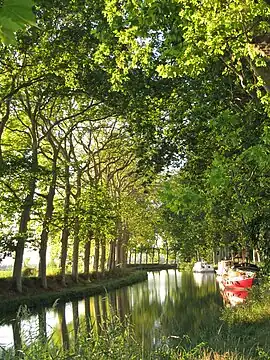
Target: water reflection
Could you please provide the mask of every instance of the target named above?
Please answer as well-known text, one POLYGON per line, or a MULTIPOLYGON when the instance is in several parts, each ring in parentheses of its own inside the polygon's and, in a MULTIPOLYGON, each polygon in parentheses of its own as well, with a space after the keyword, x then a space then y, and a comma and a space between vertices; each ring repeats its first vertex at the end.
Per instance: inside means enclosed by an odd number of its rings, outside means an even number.
POLYGON ((248 289, 242 288, 224 288, 224 286, 220 292, 223 299, 223 301, 224 305, 228 307, 228 306, 231 307, 244 303, 244 302, 248 296, 249 292, 248 289))
POLYGON ((26 341, 29 328, 33 331, 35 321, 38 335, 42 337, 48 337, 66 349, 70 349, 76 342, 80 325, 86 327, 87 331, 93 331, 100 334, 115 314, 123 321, 128 318, 132 322, 137 340, 144 343, 146 349, 160 344, 162 337, 179 336, 187 335, 197 340, 203 329, 207 328, 211 322, 217 319, 223 303, 213 274, 196 274, 185 272, 181 273, 175 270, 163 271, 158 272, 149 272, 147 281, 117 290, 102 296, 96 296, 77 301, 72 301, 72 303, 60 304, 50 309, 43 309, 25 318, 6 321, 0 328, 0 345, 4 347, 13 347, 17 350, 21 349, 22 341, 26 341))

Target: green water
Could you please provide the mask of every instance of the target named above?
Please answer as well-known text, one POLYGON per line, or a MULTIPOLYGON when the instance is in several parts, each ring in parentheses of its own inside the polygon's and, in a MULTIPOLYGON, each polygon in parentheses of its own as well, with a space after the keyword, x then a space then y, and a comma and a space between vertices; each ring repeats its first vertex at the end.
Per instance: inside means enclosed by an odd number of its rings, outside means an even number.
POLYGON ((165 339, 171 339, 171 341, 191 341, 195 343, 205 339, 211 331, 213 325, 217 326, 222 304, 222 300, 214 274, 195 274, 188 272, 180 272, 176 270, 164 271, 157 272, 149 272, 147 281, 111 292, 103 296, 96 296, 64 304, 59 304, 53 307, 29 314, 25 314, 19 319, 14 315, 9 320, 5 319, 0 320, 0 346, 20 348, 22 342, 29 341, 37 335, 49 337, 54 341, 67 348, 74 342, 80 326, 86 326, 88 330, 100 333, 106 327, 106 323, 116 315, 123 321, 130 321, 134 328, 136 338, 147 349, 157 346, 165 339))

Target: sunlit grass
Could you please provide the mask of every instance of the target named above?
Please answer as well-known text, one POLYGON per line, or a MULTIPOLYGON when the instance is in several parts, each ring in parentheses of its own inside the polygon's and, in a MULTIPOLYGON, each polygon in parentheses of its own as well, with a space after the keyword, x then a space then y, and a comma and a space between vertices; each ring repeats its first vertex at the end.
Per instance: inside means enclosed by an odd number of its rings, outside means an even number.
POLYGON ((264 322, 268 322, 270 326, 270 286, 268 282, 259 286, 253 287, 245 304, 236 307, 232 309, 228 309, 223 312, 223 318, 229 325, 236 324, 242 324, 249 325, 256 324, 264 322))
POLYGON ((8 278, 12 277, 12 270, 0 270, 0 278, 8 278))

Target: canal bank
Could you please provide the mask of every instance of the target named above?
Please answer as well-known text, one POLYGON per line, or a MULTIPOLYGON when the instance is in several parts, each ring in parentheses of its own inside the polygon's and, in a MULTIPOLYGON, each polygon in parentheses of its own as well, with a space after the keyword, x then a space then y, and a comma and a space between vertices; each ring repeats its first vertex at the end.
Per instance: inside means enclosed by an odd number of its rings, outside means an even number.
POLYGON ((88 296, 103 294, 109 291, 117 289, 147 280, 147 271, 136 271, 129 270, 125 271, 120 271, 110 274, 109 272, 104 279, 94 279, 90 282, 82 279, 77 285, 73 281, 67 282, 67 287, 63 288, 60 284, 61 280, 54 276, 49 283, 54 285, 49 286, 47 290, 41 288, 37 285, 39 281, 37 278, 31 278, 25 279, 24 286, 24 293, 22 294, 15 293, 10 290, 12 286, 10 279, 0 279, 0 283, 2 291, 0 298, 0 314, 4 314, 10 312, 16 312, 20 306, 25 306, 30 309, 33 308, 53 305, 55 301, 60 302, 67 302, 75 299, 79 299, 88 296), (2 292, 4 288, 6 291, 2 292))
MULTIPOLYGON (((250 300, 240 307, 224 308, 221 295, 214 274, 200 274, 170 270, 165 270, 158 272, 149 272, 147 281, 139 282, 131 286, 125 286, 117 290, 109 291, 105 294, 86 297, 81 300, 73 299, 67 303, 61 302, 51 308, 37 308, 30 312, 23 311, 19 314, 2 315, 0 319, 0 346, 5 352, 4 360, 15 359, 13 349, 19 354, 24 353, 24 359, 29 360, 44 358, 54 350, 57 359, 70 359, 72 355, 85 359, 148 359, 192 359, 244 360, 269 359, 270 346, 268 333, 269 323, 269 296, 265 296, 264 285, 252 290, 250 300), (12 356, 8 357, 9 348, 12 356)), ((266 283, 265 291, 269 288, 266 283)))

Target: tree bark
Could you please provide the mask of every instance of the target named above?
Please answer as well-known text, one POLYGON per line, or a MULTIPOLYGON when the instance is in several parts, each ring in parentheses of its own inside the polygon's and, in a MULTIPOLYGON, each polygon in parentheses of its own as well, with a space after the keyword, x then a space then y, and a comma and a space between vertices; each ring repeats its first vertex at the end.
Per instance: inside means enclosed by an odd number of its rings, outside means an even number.
POLYGON ((101 241, 101 253, 100 266, 102 275, 104 275, 105 269, 106 252, 106 243, 104 238, 102 238, 101 241))
POLYGON ((54 155, 52 169, 52 177, 47 198, 46 210, 45 217, 43 223, 43 227, 41 235, 40 248, 39 255, 40 253, 39 276, 41 279, 41 284, 44 289, 47 289, 47 284, 46 269, 47 265, 46 263, 47 247, 48 241, 49 227, 53 213, 53 204, 55 193, 56 182, 57 176, 57 164, 58 152, 54 147, 54 155))
POLYGON ((99 245, 99 239, 98 234, 96 234, 95 239, 95 246, 94 263, 94 270, 98 276, 99 262, 99 254, 100 250, 99 245))
POLYGON ((69 167, 67 164, 65 167, 65 197, 64 212, 63 227, 61 239, 61 257, 60 261, 61 275, 61 282, 64 287, 66 284, 65 280, 66 271, 67 249, 68 249, 69 227, 69 218, 70 198, 71 192, 69 167))
POLYGON ((122 243, 122 224, 120 220, 118 220, 117 223, 117 234, 118 234, 116 250, 116 266, 122 267, 121 259, 122 243))
POLYGON ((124 267, 125 268, 127 264, 127 251, 128 239, 129 235, 128 232, 127 223, 125 222, 123 226, 123 234, 121 250, 121 261, 122 267, 124 267))
MULTIPOLYGON (((80 239, 79 238, 80 224, 80 220, 78 215, 76 214, 75 218, 74 233, 73 254, 72 273, 72 277, 75 282, 78 282, 78 271, 79 251, 79 243, 80 239)), ((80 206, 81 186, 81 179, 82 173, 81 169, 78 169, 77 174, 77 179, 76 206, 76 211, 79 212, 80 210, 80 206)))
POLYGON ((23 203, 22 209, 22 213, 20 219, 18 238, 15 253, 15 259, 13 271, 13 281, 15 285, 16 290, 21 293, 22 291, 22 271, 23 257, 26 239, 30 217, 30 213, 34 202, 34 195, 36 187, 36 173, 38 169, 37 146, 38 148, 37 142, 35 126, 32 121, 32 134, 33 138, 32 151, 32 158, 31 171, 30 178, 28 186, 28 193, 23 203))
POLYGON ((90 261, 91 243, 93 235, 93 233, 90 229, 88 232, 88 238, 85 244, 84 251, 84 274, 86 275, 87 279, 89 279, 90 271, 90 261))
POLYGON ((116 241, 114 240, 113 239, 110 243, 110 247, 108 263, 108 268, 110 271, 114 269, 115 267, 115 255, 116 245, 116 241))

